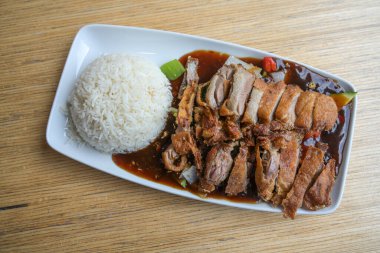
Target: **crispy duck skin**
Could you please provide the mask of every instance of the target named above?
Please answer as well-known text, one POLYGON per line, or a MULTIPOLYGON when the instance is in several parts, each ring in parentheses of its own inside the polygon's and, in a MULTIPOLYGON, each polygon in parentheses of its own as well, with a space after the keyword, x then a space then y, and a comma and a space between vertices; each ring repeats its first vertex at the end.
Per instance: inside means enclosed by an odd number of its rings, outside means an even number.
POLYGON ((329 96, 327 96, 323 94, 318 94, 317 98, 316 99, 313 114, 313 130, 322 131, 328 131, 332 129, 337 119, 338 115, 338 109, 336 104, 334 100, 329 96))
POLYGON ((297 209, 302 206, 303 201, 305 193, 312 183, 312 182, 315 177, 320 171, 323 165, 323 160, 325 152, 319 148, 310 146, 307 150, 306 155, 299 170, 298 174, 297 174, 292 187, 282 202, 284 217, 289 217, 294 219, 297 209))
POLYGON ((242 132, 241 132, 239 123, 234 120, 234 117, 227 117, 227 118, 224 123, 224 127, 226 134, 226 135, 225 139, 230 140, 237 140, 241 138, 242 138, 242 132))
POLYGON ((177 119, 178 125, 176 132, 186 131, 190 131, 190 127, 192 122, 193 114, 194 102, 196 94, 197 87, 197 83, 191 83, 186 88, 184 92, 181 100, 179 104, 178 113, 177 119))
POLYGON ((259 196, 266 201, 268 201, 273 197, 273 193, 275 186, 275 181, 277 177, 279 168, 279 164, 280 156, 278 147, 267 137, 262 137, 257 141, 260 142, 256 146, 256 161, 255 180, 259 196))
POLYGON ((217 112, 213 110, 208 107, 204 107, 206 108, 203 108, 203 113, 201 123, 202 132, 202 136, 207 144, 210 145, 214 145, 226 139, 225 134, 222 128, 222 124, 219 119, 217 112))
POLYGON ((233 161, 231 156, 231 152, 233 149, 233 144, 220 143, 215 146, 213 146, 207 155, 206 160, 206 164, 204 174, 200 181, 200 189, 202 192, 209 193, 215 190, 215 188, 223 182, 228 176, 232 167, 233 161))
POLYGON ((196 146, 195 141, 190 131, 182 131, 172 135, 171 138, 172 144, 175 151, 180 155, 185 155, 191 152, 192 150, 192 148, 195 144, 196 146))
POLYGON ((233 168, 232 168, 225 191, 226 194, 230 196, 235 196, 239 194, 240 193, 246 193, 247 191, 248 180, 249 171, 250 167, 247 162, 248 151, 248 147, 244 145, 241 145, 239 153, 235 159, 233 168))
POLYGON ((187 60, 186 67, 186 72, 185 72, 183 80, 178 93, 178 98, 181 99, 183 99, 182 98, 184 91, 188 85, 194 83, 198 83, 199 81, 199 77, 197 71, 199 63, 199 60, 190 56, 189 56, 187 60))
POLYGON ((295 126, 302 129, 307 129, 307 130, 311 128, 313 119, 313 112, 315 101, 318 95, 318 93, 311 91, 306 91, 301 93, 298 99, 296 104, 295 111, 296 115, 295 126))
POLYGON ((274 83, 269 84, 267 88, 264 92, 261 99, 257 113, 258 118, 261 123, 268 124, 272 121, 274 113, 280 101, 281 97, 285 90, 286 86, 285 82, 281 81, 280 82, 274 83))
POLYGON ((244 143, 249 147, 253 147, 255 146, 255 142, 252 129, 250 126, 245 126, 247 127, 242 128, 242 132, 243 138, 244 143))
POLYGON ((293 132, 289 133, 289 139, 286 143, 281 149, 279 166, 280 166, 279 172, 276 183, 276 190, 275 194, 272 199, 272 203, 276 206, 280 205, 282 201, 291 188, 293 184, 297 171, 299 163, 300 157, 300 143, 303 137, 293 132))
POLYGON ((180 172, 186 168, 187 164, 187 157, 184 155, 179 155, 174 149, 172 145, 168 145, 170 146, 162 153, 162 157, 164 165, 166 169, 175 172, 180 172))
POLYGON ((254 81, 254 86, 251 92, 249 100, 247 104, 245 112, 243 117, 242 120, 243 123, 253 124, 253 125, 257 124, 258 120, 257 112, 259 108, 260 102, 264 93, 264 92, 268 86, 262 79, 258 78, 254 81))
POLYGON ((324 167, 321 173, 316 180, 310 189, 306 192, 303 203, 303 206, 308 209, 313 211, 321 209, 331 205, 331 198, 330 196, 332 188, 335 182, 335 159, 330 159, 328 163, 324 167))
POLYGON ((230 88, 230 84, 234 71, 234 67, 230 65, 223 65, 211 79, 206 94, 206 102, 211 109, 216 110, 218 109, 223 102, 227 96, 230 88))
POLYGON ((302 91, 302 89, 295 85, 287 85, 287 87, 282 96, 279 104, 276 111, 275 115, 275 119, 285 125, 291 128, 295 127, 294 126, 294 122, 296 119, 295 109, 297 101, 302 91))
POLYGON ((243 67, 237 64, 235 72, 233 76, 233 81, 228 98, 224 102, 220 109, 220 116, 234 116, 238 119, 244 113, 245 105, 251 90, 253 86, 253 83, 255 79, 255 75, 249 72, 243 67))

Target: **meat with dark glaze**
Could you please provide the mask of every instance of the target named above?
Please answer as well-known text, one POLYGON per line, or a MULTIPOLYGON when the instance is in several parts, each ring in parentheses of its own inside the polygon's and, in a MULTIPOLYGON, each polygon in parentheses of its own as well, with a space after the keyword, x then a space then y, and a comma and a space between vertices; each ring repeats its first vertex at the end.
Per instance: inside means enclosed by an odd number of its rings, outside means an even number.
POLYGON ((244 113, 245 107, 246 102, 253 86, 253 83, 255 79, 255 75, 246 70, 245 68, 237 64, 235 72, 233 76, 233 81, 228 98, 224 102, 220 109, 220 116, 234 116, 238 118, 244 113))
POLYGON ((313 180, 316 176, 321 171, 323 164, 323 160, 325 152, 319 148, 310 146, 307 150, 306 154, 298 173, 294 181, 293 185, 291 189, 288 193, 286 197, 282 202, 284 216, 294 219, 297 209, 301 207, 303 202, 304 196, 307 190, 312 184, 313 180))
POLYGON ((313 211, 321 209, 331 205, 331 194, 332 188, 335 182, 335 159, 330 159, 328 163, 324 167, 322 171, 314 183, 311 187, 306 193, 304 198, 303 205, 306 208, 313 211))
POLYGON ((243 144, 240 148, 239 154, 237 156, 234 161, 234 164, 231 172, 229 177, 227 185, 225 189, 225 193, 230 196, 235 196, 239 194, 240 193, 245 193, 248 191, 247 190, 249 171, 251 168, 250 164, 247 163, 248 151, 248 147, 243 144))
POLYGON ((281 81, 280 82, 274 83, 269 84, 264 93, 261 99, 257 113, 258 117, 258 118, 261 123, 268 124, 273 120, 273 116, 278 104, 279 104, 281 97, 285 90, 286 86, 285 82, 281 81))
POLYGON ((297 172, 298 164, 299 166, 300 154, 301 150, 300 143, 302 139, 302 136, 293 132, 287 134, 289 138, 285 143, 285 145, 281 148, 280 155, 279 168, 279 172, 276 183, 276 188, 275 193, 271 201, 276 206, 280 205, 282 201, 286 196, 286 195, 290 190, 293 184, 297 172))
POLYGON ((219 145, 213 146, 207 155, 206 160, 204 175, 200 180, 200 191, 207 193, 214 191, 216 187, 220 185, 227 178, 229 174, 233 164, 233 160, 231 154, 232 149, 233 151, 233 144, 221 143, 219 145))
POLYGON ((286 89, 283 94, 279 103, 277 109, 275 113, 275 119, 283 124, 289 128, 293 128, 296 117, 295 109, 297 101, 302 91, 302 89, 295 85, 287 85, 286 89))
POLYGON ((334 100, 329 96, 327 96, 323 94, 318 94, 317 98, 316 99, 313 114, 313 130, 322 131, 328 131, 332 129, 337 119, 338 115, 338 109, 336 104, 334 100))
POLYGON ((311 91, 306 91, 301 93, 297 101, 297 103, 295 109, 296 116, 295 125, 296 127, 307 130, 311 128, 313 119, 313 113, 315 101, 318 95, 318 93, 311 91))

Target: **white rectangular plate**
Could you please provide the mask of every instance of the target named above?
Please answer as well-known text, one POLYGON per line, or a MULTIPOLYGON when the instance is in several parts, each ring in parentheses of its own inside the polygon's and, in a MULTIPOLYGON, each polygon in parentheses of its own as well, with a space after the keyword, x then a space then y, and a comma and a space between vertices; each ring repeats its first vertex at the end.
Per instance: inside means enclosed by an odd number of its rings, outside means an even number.
MULTIPOLYGON (((142 28, 94 24, 85 26, 80 29, 73 42, 59 84, 49 118, 46 135, 48 144, 57 151, 75 160, 102 171, 133 182, 159 190, 194 199, 212 203, 261 211, 280 212, 280 208, 275 208, 265 203, 254 204, 231 202, 226 200, 207 198, 201 198, 187 191, 174 188, 138 177, 116 166, 112 160, 111 155, 101 153, 89 147, 69 141, 65 134, 66 115, 61 111, 66 105, 68 97, 74 86, 75 81, 85 67, 96 58, 104 54, 117 53, 128 53, 134 55, 140 55, 154 62, 159 66, 168 61, 195 50, 213 50, 240 57, 252 57, 261 58, 265 56, 274 56, 282 59, 289 60, 267 52, 230 43, 200 37, 164 31, 147 29, 142 28)), ((343 155, 343 160, 332 196, 332 205, 327 208, 313 212, 302 209, 298 210, 298 214, 327 214, 335 211, 339 205, 342 197, 348 166, 354 127, 355 115, 357 104, 357 98, 354 98, 348 136, 343 155)), ((334 79, 347 91, 355 91, 354 85, 334 75, 301 63, 297 63, 307 67, 313 71, 334 79)))

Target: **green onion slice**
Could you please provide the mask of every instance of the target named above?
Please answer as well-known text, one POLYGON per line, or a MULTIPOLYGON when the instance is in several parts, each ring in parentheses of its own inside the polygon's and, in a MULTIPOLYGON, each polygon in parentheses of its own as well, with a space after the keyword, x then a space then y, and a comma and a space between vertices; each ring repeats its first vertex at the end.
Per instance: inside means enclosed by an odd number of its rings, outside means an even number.
POLYGON ((186 188, 187 184, 187 183, 186 179, 182 179, 180 182, 181 186, 184 188, 186 188))
POLYGON ((168 62, 164 64, 160 67, 161 70, 166 76, 169 80, 174 80, 181 76, 185 71, 185 69, 181 63, 176 59, 173 60, 168 62))

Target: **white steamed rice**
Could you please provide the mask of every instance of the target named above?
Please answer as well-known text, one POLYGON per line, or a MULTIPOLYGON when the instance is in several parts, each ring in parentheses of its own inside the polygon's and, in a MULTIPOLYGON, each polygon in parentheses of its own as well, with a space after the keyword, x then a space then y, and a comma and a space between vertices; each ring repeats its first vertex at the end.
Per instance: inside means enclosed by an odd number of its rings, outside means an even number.
POLYGON ((132 152, 143 148, 150 144, 159 134, 163 130, 172 98, 170 82, 155 64, 141 57, 118 54, 99 57, 87 67, 77 81, 76 86, 69 99, 68 106, 71 118, 80 137, 87 143, 100 151, 110 153, 117 153, 132 152))

